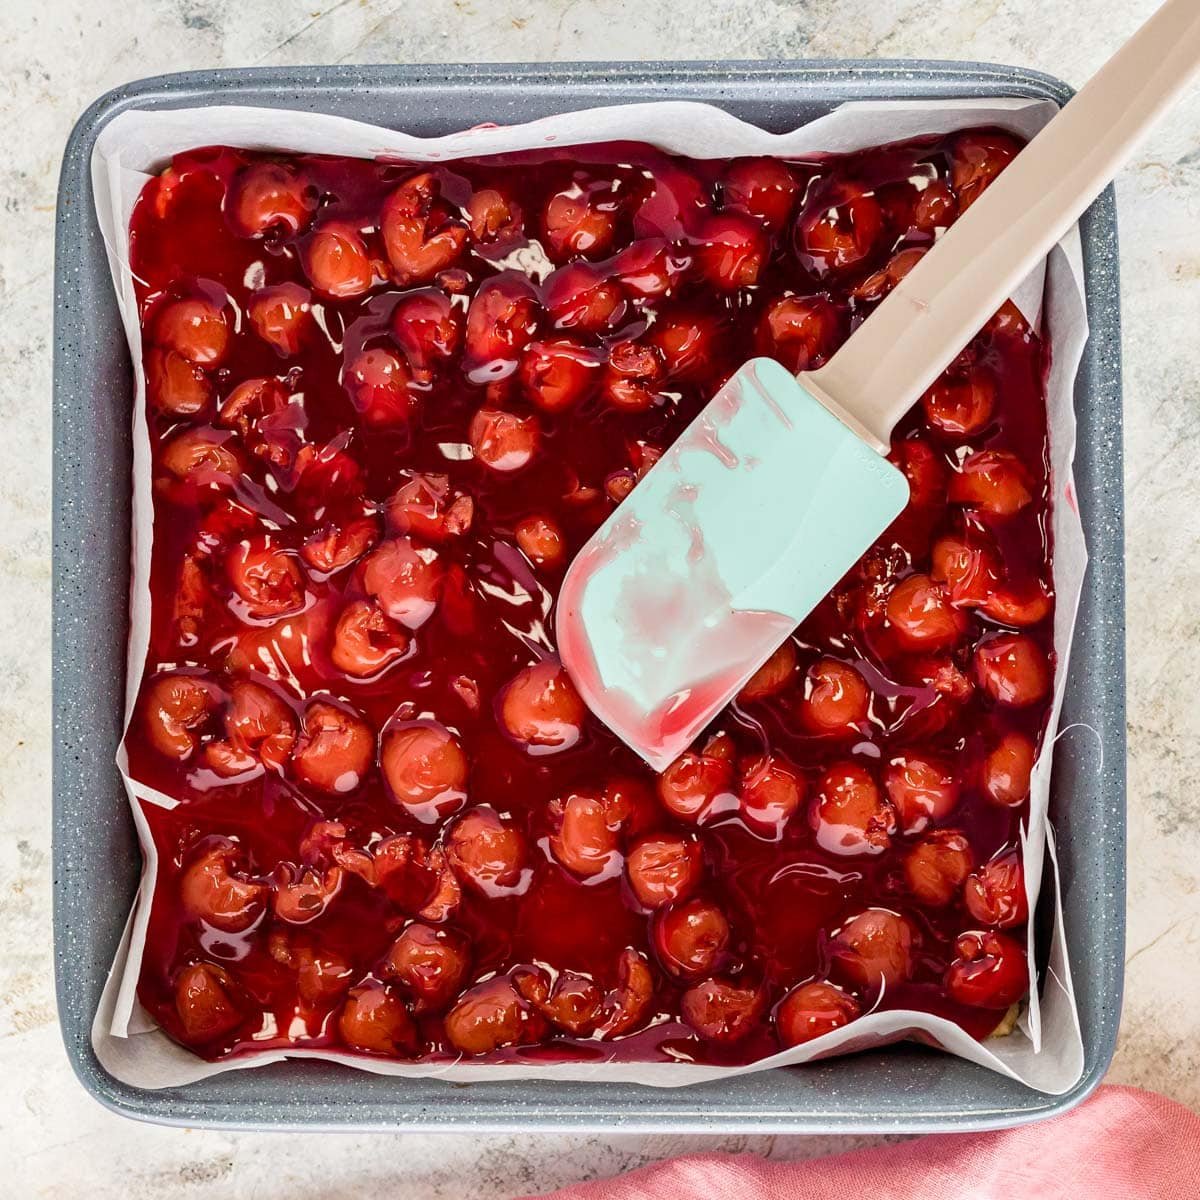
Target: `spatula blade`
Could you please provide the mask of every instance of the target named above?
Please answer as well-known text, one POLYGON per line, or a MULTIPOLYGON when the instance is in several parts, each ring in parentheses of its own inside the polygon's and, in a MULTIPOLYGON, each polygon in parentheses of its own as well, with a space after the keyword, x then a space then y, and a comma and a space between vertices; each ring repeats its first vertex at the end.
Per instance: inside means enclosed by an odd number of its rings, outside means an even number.
POLYGON ((676 758, 902 510, 909 496, 905 477, 833 415, 775 360, 754 359, 739 370, 588 542, 567 571, 558 602, 556 625, 560 656, 590 710, 658 771, 676 758))

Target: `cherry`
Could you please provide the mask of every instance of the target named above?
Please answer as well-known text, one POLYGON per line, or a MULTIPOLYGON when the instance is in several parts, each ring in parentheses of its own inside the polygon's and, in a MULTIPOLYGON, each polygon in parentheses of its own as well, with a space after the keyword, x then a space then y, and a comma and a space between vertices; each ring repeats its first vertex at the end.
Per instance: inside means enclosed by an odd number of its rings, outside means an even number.
POLYGON ((218 411, 217 424, 238 430, 245 439, 260 420, 281 411, 290 399, 287 390, 277 378, 252 378, 239 383, 222 402, 218 411))
POLYGON ((520 885, 527 855, 525 839, 518 829, 502 820, 492 808, 481 806, 470 809, 458 818, 450 828, 446 841, 446 852, 449 863, 461 881, 483 896, 492 897, 510 893, 520 885))
POLYGON ((442 818, 461 808, 466 801, 465 787, 468 773, 468 763, 459 741, 444 727, 432 721, 417 724, 392 726, 383 733, 380 758, 383 774, 393 798, 421 820, 442 818))
POLYGON ((956 136, 951 147, 951 183, 957 196, 960 210, 964 211, 974 202, 1021 149, 1020 141, 1008 134, 999 132, 969 132, 956 136))
POLYGON ((292 771, 303 784, 331 794, 340 794, 354 790, 362 781, 370 767, 375 745, 372 731, 363 719, 347 708, 326 700, 311 700, 306 708, 301 721, 301 730, 292 758, 292 771))
POLYGON ((387 976, 404 986, 413 997, 413 1010, 416 1015, 443 1010, 459 991, 466 977, 470 959, 469 943, 462 935, 447 929, 436 929, 423 923, 413 923, 406 927, 387 952, 383 968, 387 976))
POLYGON ((428 867, 435 879, 434 891, 415 915, 426 921, 439 922, 447 920, 455 913, 462 901, 462 887, 442 847, 435 845, 430 851, 428 857, 428 867))
POLYGON ((387 348, 372 348, 360 352, 343 370, 342 382, 355 408, 362 416, 367 425, 377 428, 405 426, 411 423, 419 407, 418 397, 411 389, 412 376, 408 367, 400 357, 387 348))
POLYGON ((321 915, 340 891, 343 878, 342 868, 335 866, 323 870, 309 865, 297 868, 287 863, 281 863, 275 869, 275 888, 272 907, 275 917, 279 920, 298 925, 307 924, 321 915))
POLYGON ((476 1055, 488 1053, 506 1046, 536 1042, 544 1036, 547 1023, 518 993, 511 979, 506 976, 499 976, 476 985, 463 994, 445 1018, 445 1032, 451 1044, 462 1053, 476 1055))
POLYGON ((719 324, 715 318, 704 314, 675 313, 659 319, 648 334, 649 342, 658 349, 670 378, 680 382, 695 382, 712 377, 718 352, 719 324))
POLYGON ((871 696, 870 690, 863 676, 851 665, 832 658, 824 657, 817 660, 808 670, 804 686, 804 694, 798 706, 798 715, 803 725, 812 733, 824 735, 840 735, 855 732, 867 720, 871 696))
POLYGON ((1000 928, 1009 928, 1026 924, 1029 914, 1023 867, 1019 852, 1014 846, 1000 851, 968 877, 963 890, 963 896, 968 913, 982 925, 1000 928))
POLYGON ((594 385, 601 363, 595 353, 564 339, 531 342, 522 353, 519 374, 524 394, 531 403, 549 414, 570 410, 583 399, 594 385))
POLYGON ((873 301, 881 300, 895 288, 909 273, 926 253, 926 247, 913 247, 904 249, 894 254, 885 267, 869 276, 852 290, 851 294, 856 300, 873 301))
POLYGON ((944 459, 933 450, 925 441, 911 437, 897 444, 889 457, 903 472, 909 484, 911 505, 926 508, 939 507, 945 503, 946 497, 948 473, 944 459))
POLYGON ((967 624, 962 614, 953 606, 945 588, 927 575, 918 573, 910 575, 895 585, 886 602, 886 616, 901 642, 907 649, 929 651, 946 649, 954 645, 966 632, 967 624))
POLYGON ((433 614, 440 599, 444 576, 444 568, 437 551, 430 547, 420 546, 409 537, 402 535, 381 542, 364 561, 362 572, 362 584, 365 591, 374 598, 385 617, 412 630, 420 628, 433 614))
POLYGON ((693 823, 703 822, 725 797, 733 794, 734 776, 733 764, 727 759, 710 753, 697 753, 688 751, 679 757, 659 777, 657 788, 660 803, 676 818, 693 823))
POLYGON ((345 299, 360 296, 369 290, 374 281, 374 271, 366 245, 359 231, 349 224, 333 223, 318 228, 310 236, 301 256, 309 280, 316 291, 336 299, 345 299))
POLYGON ((366 983, 351 990, 338 1016, 337 1027, 341 1038, 351 1049, 391 1057, 412 1057, 418 1052, 417 1030, 403 1001, 391 988, 379 983, 366 983))
POLYGON ((601 1022, 597 1031, 603 1039, 615 1037, 627 1032, 643 1021, 650 1014, 655 991, 655 981, 649 965, 643 956, 631 947, 626 947, 618 957, 617 985, 604 995, 601 1007, 601 1022))
POLYGON ((520 969, 512 978, 518 993, 554 1026, 576 1037, 589 1037, 594 1033, 601 1014, 603 995, 594 981, 587 976, 568 971, 559 972, 552 982, 546 969, 520 969))
POLYGON ((987 426, 992 417, 996 399, 996 384, 993 376, 986 368, 976 367, 965 373, 946 373, 923 394, 922 403, 926 419, 930 426, 946 434, 962 437, 978 434, 987 426))
POLYGON ((598 333, 620 324, 626 307, 623 293, 619 285, 606 277, 596 268, 587 263, 578 262, 559 268, 548 277, 543 286, 543 303, 558 328, 587 333, 598 333))
POLYGON ((1033 501, 1033 484, 1028 472, 1013 453, 999 450, 982 450, 968 456, 950 480, 948 494, 951 501, 973 507, 987 513, 999 516, 1013 515, 1033 501))
POLYGON ((281 163, 259 162, 246 167, 235 176, 226 203, 226 210, 235 229, 245 236, 261 235, 273 229, 295 235, 308 224, 317 205, 316 189, 308 184, 294 168, 281 163))
POLYGON ((957 215, 958 206, 954 196, 945 182, 938 179, 929 183, 921 192, 914 208, 913 222, 916 227, 924 232, 931 233, 949 226, 957 215))
POLYGON ((835 984, 818 980, 801 984, 787 994, 776 1009, 775 1022, 779 1037, 785 1047, 800 1045, 842 1027, 861 1016, 861 1009, 856 999, 835 984))
POLYGON ((359 559, 376 542, 378 533, 375 520, 372 516, 348 520, 343 525, 331 524, 309 537, 300 550, 301 557, 312 570, 327 575, 335 573, 359 559))
POLYGON ((259 765, 275 770, 281 770, 296 741, 296 724, 290 709, 271 691, 259 684, 245 680, 237 680, 230 686, 229 703, 224 716, 225 742, 210 742, 205 749, 206 763, 220 775, 235 775, 259 765))
POLYGON ((467 313, 465 364, 472 382, 483 383, 504 378, 515 369, 520 353, 536 336, 538 321, 538 302, 532 284, 524 275, 508 272, 483 281, 472 298, 467 313))
POLYGON ((303 934, 290 933, 275 929, 268 939, 268 950, 273 960, 295 971, 297 993, 302 1004, 311 1008, 319 1007, 340 999, 349 986, 354 969, 338 951, 317 946, 303 934))
POLYGON ((813 296, 783 296, 776 300, 765 310, 758 332, 758 341, 761 351, 775 358, 794 373, 818 367, 827 359, 836 342, 840 321, 838 311, 828 296, 821 294, 813 296))
POLYGON ((656 347, 627 339, 612 344, 609 348, 609 360, 602 377, 602 391, 608 402, 615 408, 630 412, 644 411, 654 406, 660 399, 654 385, 663 378, 664 369, 661 353, 656 347))
POLYGON ((992 620, 1014 627, 1025 627, 1039 623, 1049 615, 1052 608, 1052 597, 1038 580, 1034 580, 1022 584, 997 588, 984 597, 980 604, 981 611, 992 620))
POLYGON ((321 521, 336 503, 359 508, 365 497, 365 483, 362 470, 355 458, 345 450, 338 448, 338 443, 346 440, 339 438, 337 442, 322 446, 307 443, 301 446, 295 456, 296 480, 293 490, 293 502, 300 516, 312 524, 321 521))
POLYGON ((389 527, 399 534, 413 534, 427 542, 441 543, 469 532, 474 516, 474 502, 472 496, 452 490, 447 474, 407 472, 407 479, 387 501, 386 511, 389 527))
POLYGON ((665 833, 644 836, 633 845, 626 856, 626 871, 630 886, 639 903, 646 909, 656 909, 686 898, 696 890, 703 873, 702 846, 692 837, 665 833))
POLYGON ((588 878, 605 873, 613 862, 620 858, 620 825, 604 796, 574 791, 550 801, 548 812, 551 826, 549 848, 554 857, 564 868, 581 877, 588 878))
POLYGON ((245 1015, 238 1000, 229 973, 221 967, 206 962, 186 966, 178 975, 175 985, 175 1009, 181 1023, 183 1039, 196 1045, 211 1042, 230 1033, 244 1022, 245 1015))
POLYGON ((866 767, 846 760, 829 767, 822 775, 810 809, 810 823, 819 846, 827 852, 839 855, 877 855, 888 849, 897 825, 896 814, 890 802, 882 796, 874 778, 866 767))
POLYGON ((375 675, 405 656, 411 646, 411 638, 407 631, 387 618, 376 603, 364 601, 355 601, 345 607, 337 620, 330 655, 335 668, 358 679, 375 675))
POLYGON ((883 231, 883 213, 876 198, 853 183, 828 184, 814 192, 815 198, 806 205, 795 225, 796 248, 802 262, 820 277, 856 266, 872 253, 883 231))
POLYGON ((310 290, 294 282, 284 282, 279 284, 261 288, 252 294, 247 305, 247 317, 256 334, 284 357, 294 356, 304 347, 316 328, 316 323, 312 311, 312 296, 310 290))
POLYGON ((536 418, 529 416, 519 416, 502 408, 480 408, 472 419, 469 431, 470 440, 475 459, 492 470, 502 473, 517 471, 526 466, 537 452, 540 440, 540 431, 536 418))
POLYGON ((761 223, 753 218, 733 212, 711 215, 702 225, 696 250, 696 259, 700 272, 709 283, 721 290, 730 291, 755 285, 768 256, 768 244, 761 223))
POLYGON ((800 806, 805 796, 805 784, 796 767, 780 755, 768 753, 752 759, 742 766, 739 790, 742 815, 750 825, 778 833, 800 806))
POLYGON ((651 940, 661 965, 670 974, 684 980, 696 980, 710 974, 716 966, 730 936, 729 922, 719 908, 712 902, 696 897, 656 911, 651 921, 651 940))
POLYGON ((548 658, 521 670, 503 690, 498 714, 501 726, 512 738, 523 745, 531 755, 544 755, 570 749, 582 737, 586 708, 569 677, 556 658, 548 658))
POLYGON ((230 334, 229 324, 224 310, 209 299, 194 297, 169 302, 156 312, 152 327, 152 340, 157 345, 196 365, 210 367, 219 365, 226 353, 230 334))
POLYGON ((492 188, 485 188, 473 192, 467 204, 468 225, 475 242, 488 246, 495 244, 505 244, 524 238, 523 219, 520 206, 504 193, 492 188))
POLYGON ((606 181, 587 182, 578 180, 550 196, 544 209, 542 223, 544 241, 548 254, 557 261, 576 256, 592 259, 601 258, 607 253, 615 237, 617 204, 610 184, 606 181))
POLYGON ((1034 742, 1023 733, 1009 731, 1004 733, 986 755, 982 767, 982 786, 984 794, 992 803, 1005 807, 1014 807, 1023 803, 1030 791, 1030 779, 1036 755, 1034 742))
POLYGON ((1006 935, 990 931, 972 931, 961 934, 955 942, 956 956, 945 973, 945 986, 951 997, 960 1004, 989 1009, 1007 1009, 1025 994, 1029 986, 1029 973, 1024 948, 1016 941, 1006 935))
POLYGON ((212 383, 203 369, 175 351, 151 346, 146 351, 144 360, 148 398, 157 408, 171 416, 194 416, 207 408, 213 396, 212 383))
POLYGON ((453 264, 464 250, 468 237, 466 228, 449 220, 448 209, 439 198, 439 186, 432 173, 424 171, 403 182, 384 202, 380 227, 387 255, 398 281, 403 284, 426 282, 453 264))
POLYGON ((206 680, 190 675, 166 674, 158 677, 147 688, 142 702, 144 727, 151 745, 162 755, 182 761, 190 757, 197 748, 201 731, 220 702, 220 695, 216 686, 206 680))
POLYGON ((694 985, 684 992, 680 999, 680 1015, 686 1023, 703 1038, 723 1043, 734 1042, 746 1036, 760 1020, 766 1010, 766 995, 762 987, 730 979, 713 978, 694 985))
POLYGON ((1046 655, 1036 641, 1023 634, 1001 634, 986 639, 977 646, 975 653, 975 674, 982 688, 998 703, 1014 707, 1026 707, 1039 701, 1049 693, 1051 684, 1051 667, 1046 655))
POLYGON ((299 611, 304 605, 305 595, 301 572, 292 554, 278 546, 268 534, 241 540, 226 557, 226 573, 236 593, 245 603, 247 614, 255 619, 272 618, 299 611))
POLYGON ((931 823, 942 820, 954 810, 959 800, 959 784, 952 769, 939 759, 921 753, 907 752, 891 759, 884 771, 884 784, 887 795, 898 817, 901 830, 906 834, 919 833, 931 823))
POLYGON ((794 675, 797 659, 795 644, 789 639, 780 645, 747 682, 743 686, 737 697, 739 703, 750 703, 776 695, 787 687, 794 675))
POLYGON ((201 428, 185 430, 171 438, 161 450, 163 468, 179 479, 193 484, 227 488, 242 472, 242 464, 232 440, 232 434, 201 428))
POLYGON ((927 835, 910 849, 904 861, 904 875, 910 891, 920 903, 933 907, 947 906, 956 898, 973 865, 973 857, 968 839, 958 830, 941 829, 927 835))
POLYGON ((394 337, 414 370, 424 378, 430 375, 438 365, 450 360, 457 352, 463 339, 464 317, 444 292, 434 287, 409 293, 400 300, 393 311, 391 324, 394 337))
POLYGON ((242 870, 244 861, 240 846, 227 839, 222 839, 195 856, 181 873, 179 886, 181 906, 187 915, 226 933, 242 933, 256 923, 264 911, 269 894, 268 885, 246 878, 242 870))
POLYGON ((515 535, 518 546, 536 567, 554 567, 561 564, 565 556, 566 548, 562 532, 552 518, 538 514, 523 517, 516 525, 515 535))
POLYGON ((913 954, 918 939, 916 931, 908 919, 887 909, 871 907, 849 919, 832 936, 829 949, 834 969, 852 984, 873 991, 898 985, 910 977, 913 969, 913 954))
POLYGON ((998 556, 991 546, 981 543, 969 532, 964 536, 947 534, 934 543, 931 553, 931 578, 946 585, 951 603, 960 606, 977 606, 988 603, 1001 572, 998 556))
POLYGON ((638 300, 651 301, 666 297, 671 293, 683 271, 678 262, 672 257, 669 243, 660 238, 648 238, 634 242, 619 253, 611 264, 611 272, 619 281, 624 290, 638 300))
POLYGON ((778 231, 785 226, 790 216, 797 189, 795 180, 786 164, 775 158, 739 159, 729 165, 724 172, 721 183, 721 198, 724 209, 745 213, 758 218, 769 230, 778 231))

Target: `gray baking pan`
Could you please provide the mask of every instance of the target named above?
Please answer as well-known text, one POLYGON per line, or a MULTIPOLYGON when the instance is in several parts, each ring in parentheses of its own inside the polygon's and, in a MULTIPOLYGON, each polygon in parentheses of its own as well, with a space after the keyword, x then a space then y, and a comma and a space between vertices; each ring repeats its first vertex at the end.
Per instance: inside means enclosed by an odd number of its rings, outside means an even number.
POLYGON ((1065 736, 1056 751, 1051 815, 1058 829, 1066 919, 1086 1055, 1084 1078, 1069 1094, 1053 1098, 941 1053, 911 1045, 682 1089, 660 1090, 613 1083, 451 1083, 381 1077, 318 1063, 296 1062, 225 1074, 178 1089, 142 1091, 110 1078, 92 1054, 88 1029, 137 884, 140 854, 113 758, 121 725, 129 577, 131 371, 93 208, 88 166, 95 137, 121 111, 230 103, 320 110, 428 135, 487 121, 514 122, 597 105, 656 99, 706 100, 773 131, 788 129, 853 98, 1009 96, 1067 100, 1071 89, 1050 77, 1015 68, 976 63, 805 62, 336 67, 197 72, 143 80, 107 93, 83 113, 66 146, 57 211, 54 383, 54 931, 60 1020, 68 1054, 83 1085, 102 1103, 129 1116, 165 1123, 253 1128, 809 1132, 973 1130, 1014 1125, 1058 1113, 1083 1099, 1100 1081, 1113 1053, 1120 1006, 1124 939, 1125 785, 1123 511, 1117 237, 1112 192, 1105 193, 1082 220, 1091 334, 1078 379, 1077 492, 1091 552, 1061 725, 1084 722, 1099 733, 1065 736))

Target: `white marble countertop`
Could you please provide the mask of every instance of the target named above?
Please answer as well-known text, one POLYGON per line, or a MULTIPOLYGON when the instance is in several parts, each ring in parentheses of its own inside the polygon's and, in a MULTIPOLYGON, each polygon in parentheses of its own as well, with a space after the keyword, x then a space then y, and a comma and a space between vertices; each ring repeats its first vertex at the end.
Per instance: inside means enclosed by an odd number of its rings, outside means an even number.
MULTIPOLYGON (((349 1135, 324 1139, 318 1161, 296 1136, 183 1131, 140 1126, 109 1114, 84 1094, 71 1075, 55 1024, 49 927, 50 335, 53 216, 59 159, 68 130, 86 104, 110 87, 138 77, 192 67, 346 62, 594 59, 819 57, 938 57, 1022 63, 1080 84, 1155 6, 1152 0, 776 0, 429 0, 418 6, 399 0, 123 0, 18 0, 0 7, 0 358, 0 577, 6 582, 0 617, 0 947, 0 1192, 16 1197, 229 1197, 286 1200, 365 1194, 420 1200, 467 1196, 505 1197, 617 1171, 690 1149, 753 1149, 780 1157, 806 1157, 867 1139, 349 1135)), ((1127 993, 1121 1041, 1109 1079, 1148 1086, 1200 1109, 1200 1009, 1195 1002, 1200 944, 1200 553, 1200 342, 1200 94, 1192 93, 1119 178, 1126 378, 1129 622, 1130 866, 1127 993)))

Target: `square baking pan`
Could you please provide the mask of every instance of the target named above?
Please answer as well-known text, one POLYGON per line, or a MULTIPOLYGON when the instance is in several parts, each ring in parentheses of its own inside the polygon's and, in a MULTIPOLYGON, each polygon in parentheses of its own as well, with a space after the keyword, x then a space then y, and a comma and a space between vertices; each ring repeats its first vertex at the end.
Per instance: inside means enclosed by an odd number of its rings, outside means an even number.
POLYGON ((255 1128, 808 1133, 974 1130, 1015 1125, 1059 1113, 1090 1094, 1111 1061, 1120 1010, 1124 938, 1125 788, 1123 506, 1117 236, 1111 188, 1081 220, 1091 334, 1078 375, 1076 483, 1090 556, 1073 649, 1061 726, 1084 723, 1096 732, 1063 738, 1055 753, 1051 815, 1057 830, 1067 930, 1085 1051, 1084 1077, 1069 1093, 1051 1097, 943 1053, 911 1045, 672 1090, 611 1083, 505 1082, 452 1084, 434 1079, 400 1079, 304 1060, 232 1072, 176 1089, 142 1090, 113 1079, 98 1063, 89 1040, 94 1012, 137 886, 141 855, 114 758, 122 725, 129 583, 132 374, 92 200, 89 162, 99 129, 123 110, 239 104, 323 111, 429 136, 489 121, 512 123, 598 105, 665 99, 708 101, 769 130, 788 130, 852 99, 1013 97, 1067 101, 1069 86, 1036 72, 980 63, 804 62, 325 67, 193 72, 138 81, 102 96, 80 118, 65 149, 57 209, 54 365, 54 936, 60 1021, 68 1055, 83 1085, 104 1105, 132 1117, 178 1125, 255 1128))

